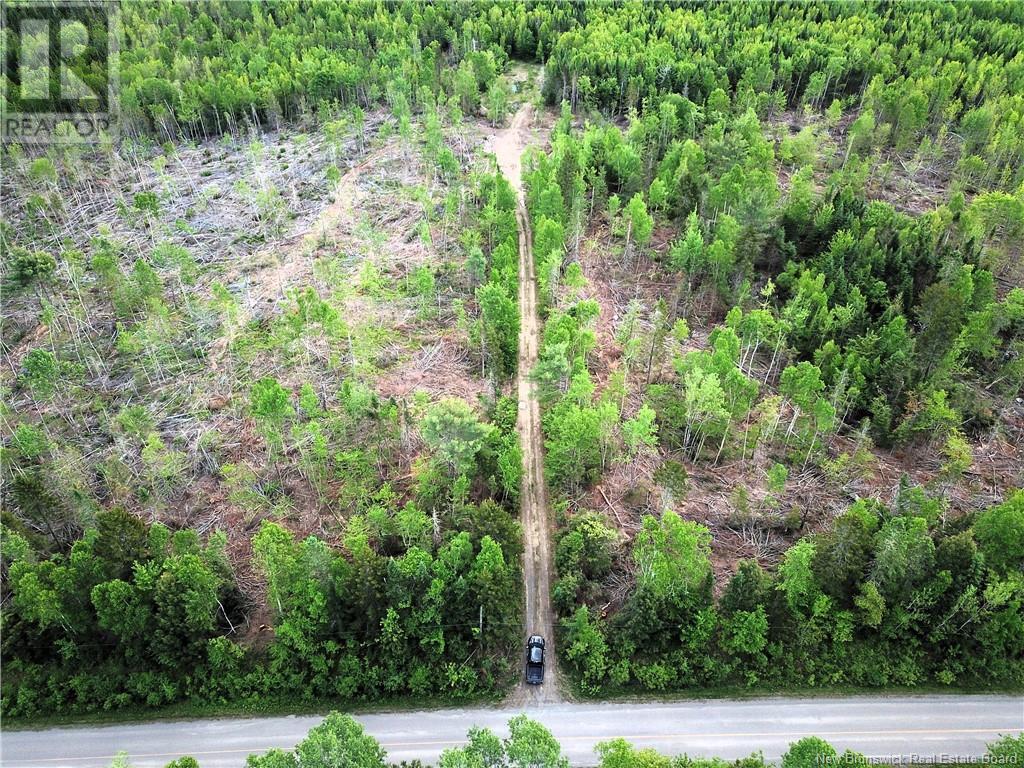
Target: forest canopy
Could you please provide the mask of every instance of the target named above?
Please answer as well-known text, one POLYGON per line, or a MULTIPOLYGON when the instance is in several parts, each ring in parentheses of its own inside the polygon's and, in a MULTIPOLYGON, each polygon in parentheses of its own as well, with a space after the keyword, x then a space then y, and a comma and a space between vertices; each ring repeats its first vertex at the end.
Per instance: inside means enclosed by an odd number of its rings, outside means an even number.
MULTIPOLYGON (((524 613, 521 489, 542 482, 550 495, 557 654, 578 694, 701 689, 1024 685, 1024 137, 1024 5, 1006 0, 979 2, 275 2, 142 0, 121 5, 121 134, 94 147, 5 145, 2 156, 2 555, 3 715, 20 719, 174 705, 252 709, 398 698, 464 700, 503 694, 520 672, 524 613), (544 469, 523 464, 521 383, 537 387, 544 469), (531 241, 541 335, 522 322, 520 248, 531 241), (495 169, 498 141, 512 132, 529 139, 520 180, 495 169)), ((349 721, 332 720, 372 761, 384 757, 349 721)), ((609 766, 632 764, 629 745, 608 744, 600 757, 609 766)), ((523 739, 555 745, 523 721, 523 739)))

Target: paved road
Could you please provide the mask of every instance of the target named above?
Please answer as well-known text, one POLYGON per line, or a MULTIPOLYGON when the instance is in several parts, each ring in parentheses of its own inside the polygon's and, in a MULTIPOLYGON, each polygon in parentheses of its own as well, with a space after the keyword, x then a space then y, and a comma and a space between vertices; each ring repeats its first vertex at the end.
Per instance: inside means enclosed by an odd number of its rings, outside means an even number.
MULTIPOLYGON (((595 765, 593 747, 598 742, 618 736, 665 753, 738 758, 760 749, 769 760, 779 758, 789 743, 806 735, 819 735, 841 749, 850 748, 877 757, 903 754, 975 756, 983 755, 986 743, 1003 734, 1024 730, 1024 696, 923 696, 919 697, 864 697, 628 704, 557 704, 527 710, 528 714, 545 724, 558 737, 574 766, 595 765)), ((0 763, 5 768, 104 768, 118 751, 125 750, 135 768, 159 767, 182 754, 195 755, 203 768, 241 768, 248 754, 275 747, 290 748, 320 719, 316 717, 276 717, 151 723, 121 726, 73 728, 3 733, 0 763)), ((461 744, 470 725, 488 726, 500 733, 516 709, 454 709, 358 716, 371 734, 378 738, 393 760, 435 760, 444 748, 461 744)))

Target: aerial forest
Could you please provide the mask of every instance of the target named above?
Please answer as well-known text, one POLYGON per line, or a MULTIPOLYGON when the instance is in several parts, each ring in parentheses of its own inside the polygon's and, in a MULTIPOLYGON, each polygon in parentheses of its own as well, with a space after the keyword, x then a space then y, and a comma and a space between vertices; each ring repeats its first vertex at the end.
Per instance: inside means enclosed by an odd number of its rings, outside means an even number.
POLYGON ((1021 684, 1024 497, 1021 487, 1024 186, 1020 158, 1022 56, 1008 41, 1020 32, 1019 17, 1000 27, 979 8, 923 6, 907 17, 831 15, 819 6, 760 6, 764 25, 748 31, 756 7, 604 13, 558 39, 547 62, 545 92, 562 106, 547 149, 528 156, 525 175, 546 317, 539 363, 532 373, 542 388, 547 480, 560 502, 554 599, 564 636, 562 653, 582 693, 733 686, 761 688, 1021 684), (615 82, 595 53, 607 45, 639 66, 615 82), (936 40, 933 16, 948 12, 941 30, 959 30, 957 40, 936 40), (950 52, 968 36, 975 46, 964 62, 950 52), (666 64, 681 47, 692 52, 685 63, 666 64), (733 55, 724 58, 716 42, 730 38, 733 55), (983 75, 989 55, 1000 75, 983 75))
MULTIPOLYGON (((520 497, 525 484, 518 381, 528 376, 539 397, 551 541, 557 661, 573 698, 666 691, 942 688, 1021 689, 1024 674, 1024 5, 1012 2, 805 3, 277 2, 140 0, 121 6, 119 134, 94 146, 5 144, 2 153, 0 400, 2 714, 17 721, 95 713, 278 710, 342 702, 499 700, 521 675, 525 604, 520 497), (541 323, 536 366, 522 370, 519 186, 529 225, 541 323), (510 130, 524 136, 521 179, 507 178, 494 158, 510 130)), ((478 765, 477 747, 515 766, 523 749, 481 730, 440 765, 478 765)), ((621 744, 604 745, 601 766, 694 766, 621 744)), ((353 720, 329 721, 376 755, 353 720)), ((285 753, 250 765, 307 764, 285 753)), ((522 720, 522 740, 552 739, 522 720)))

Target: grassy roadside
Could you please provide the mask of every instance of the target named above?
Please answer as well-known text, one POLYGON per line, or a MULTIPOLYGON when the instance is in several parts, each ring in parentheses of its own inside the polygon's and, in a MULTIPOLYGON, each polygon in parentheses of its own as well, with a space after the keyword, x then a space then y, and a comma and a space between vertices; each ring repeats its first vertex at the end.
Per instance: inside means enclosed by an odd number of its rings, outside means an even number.
POLYGON ((659 703, 720 700, 748 700, 770 698, 823 698, 848 697, 922 696, 941 695, 962 696, 1024 693, 1024 685, 988 686, 951 686, 931 685, 909 686, 892 686, 877 688, 855 686, 755 688, 738 685, 658 692, 643 692, 627 687, 607 687, 595 694, 589 694, 579 689, 570 679, 572 699, 581 703, 659 703))
MULTIPOLYGON (((356 715, 364 714, 457 708, 499 706, 507 694, 490 693, 456 701, 449 701, 428 697, 395 697, 372 702, 331 699, 318 699, 306 701, 262 700, 198 705, 185 702, 150 710, 123 710, 30 718, 3 718, 4 730, 38 730, 55 727, 97 725, 114 725, 183 720, 264 716, 297 716, 320 715, 336 710, 356 715)), ((844 686, 821 688, 749 688, 741 686, 726 686, 680 691, 641 693, 627 688, 609 689, 595 695, 587 695, 573 686, 570 702, 579 703, 609 704, 694 702, 718 700, 746 700, 795 697, 806 698, 954 695, 1024 694, 1024 686, 984 687, 947 687, 933 686, 871 688, 844 686)))
POLYGON ((136 724, 158 721, 175 721, 199 719, 252 717, 257 716, 300 716, 323 715, 334 710, 356 715, 383 712, 395 712, 497 705, 504 699, 505 694, 491 693, 449 702, 435 697, 394 697, 371 702, 327 698, 301 701, 289 700, 261 700, 216 704, 193 704, 182 702, 159 708, 140 710, 119 710, 89 713, 23 718, 3 717, 4 731, 23 730, 36 730, 68 726, 136 724))

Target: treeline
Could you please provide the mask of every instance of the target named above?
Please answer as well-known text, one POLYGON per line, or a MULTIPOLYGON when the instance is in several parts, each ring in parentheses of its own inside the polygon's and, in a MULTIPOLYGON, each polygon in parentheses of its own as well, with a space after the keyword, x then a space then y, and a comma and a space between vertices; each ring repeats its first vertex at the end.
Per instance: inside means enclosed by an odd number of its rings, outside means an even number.
POLYGON ((678 94, 699 112, 712 112, 723 98, 764 118, 790 107, 858 109, 871 117, 878 142, 902 151, 916 148, 924 137, 932 147, 954 138, 961 148, 961 172, 986 180, 985 185, 1013 189, 1019 184, 1024 132, 1024 61, 1015 43, 1023 18, 1015 3, 889 5, 877 2, 857 7, 794 3, 569 6, 560 4, 418 3, 318 3, 312 8, 232 2, 186 3, 135 3, 123 13, 126 45, 122 54, 123 108, 131 124, 192 136, 223 131, 240 118, 260 122, 404 98, 417 105, 425 98, 452 97, 466 113, 477 109, 511 57, 547 63, 545 86, 550 103, 568 100, 574 109, 592 107, 620 115, 653 109, 664 94, 678 94))
MULTIPOLYGON (((316 768, 332 766, 357 766, 361 768, 385 768, 400 765, 387 760, 387 752, 352 716, 332 712, 291 750, 274 749, 262 754, 251 754, 247 761, 248 768, 316 768)), ((487 728, 472 727, 468 730, 466 746, 446 749, 440 756, 437 768, 569 768, 569 762, 556 738, 540 723, 519 714, 508 722, 509 735, 503 739, 487 728)), ((732 761, 716 758, 668 757, 651 748, 636 748, 621 737, 597 744, 598 768, 765 768, 771 764, 760 752, 732 761)), ((825 740, 815 737, 805 737, 789 745, 779 764, 784 768, 816 768, 826 764, 864 766, 869 764, 868 757, 851 750, 840 752, 825 740)), ((1015 764, 1024 758, 1024 736, 1005 735, 988 745, 984 758, 990 764, 1015 764)), ((199 768, 194 758, 182 757, 168 764, 167 768, 199 768)), ((415 768, 426 764, 416 760, 401 762, 402 767, 415 768)))
POLYGON ((154 130, 170 136, 206 136, 230 129, 237 120, 266 124, 313 114, 328 115, 340 109, 364 108, 401 98, 421 107, 426 99, 451 98, 467 113, 476 111, 512 56, 529 59, 544 53, 552 39, 572 22, 574 11, 568 7, 523 4, 382 2, 328 2, 308 6, 215 0, 187 4, 149 0, 126 7, 121 14, 126 46, 121 52, 122 110, 129 125, 140 130, 154 130))
POLYGON ((484 104, 510 58, 546 63, 545 91, 550 104, 568 100, 573 109, 597 108, 616 115, 650 111, 664 94, 678 94, 700 112, 713 111, 723 99, 766 118, 792 107, 844 109, 854 106, 872 117, 880 143, 902 151, 956 140, 963 172, 986 180, 985 186, 1013 189, 1021 182, 1024 62, 1016 43, 1024 18, 1014 2, 835 5, 796 3, 679 3, 652 5, 509 3, 322 2, 306 7, 217 0, 186 4, 148 0, 123 9, 124 46, 120 54, 123 117, 133 131, 155 131, 165 136, 207 136, 229 130, 240 120, 261 124, 404 99, 417 106, 442 96, 470 113, 484 104))
POLYGON ((755 2, 702 4, 696 3, 585 7, 577 25, 560 35, 549 51, 545 87, 549 103, 569 102, 574 109, 592 107, 619 115, 654 109, 665 94, 677 94, 699 112, 713 112, 721 102, 734 102, 739 110, 753 109, 762 119, 793 107, 845 109, 852 106, 872 116, 879 143, 901 150, 915 149, 922 140, 941 144, 955 132, 962 153, 961 164, 994 184, 1010 190, 1019 185, 1024 128, 1024 58, 1015 42, 1023 19, 1019 5, 1000 2, 982 5, 912 3, 897 6, 874 2, 853 7, 833 4, 755 2))
POLYGON ((923 684, 1020 685, 1024 680, 1024 579, 1024 491, 976 516, 944 521, 937 505, 916 489, 905 488, 892 507, 862 499, 837 518, 831 530, 803 538, 787 551, 777 569, 765 571, 754 561, 743 561, 717 601, 713 599, 709 530, 668 510, 659 517, 645 516, 629 548, 629 561, 637 582, 618 611, 605 619, 599 609, 611 599, 604 584, 618 550, 619 536, 596 512, 573 514, 556 548, 560 582, 553 588, 563 614, 564 654, 582 689, 591 693, 633 685, 652 691, 729 684, 757 687, 910 686, 923 684))
MULTIPOLYGON (((279 524, 264 519, 252 543, 252 559, 267 588, 265 613, 242 601, 225 554, 223 534, 212 533, 203 545, 197 532, 144 524, 136 515, 117 508, 100 512, 65 554, 12 518, 4 525, 3 712, 16 717, 168 705, 177 702, 259 708, 269 703, 319 699, 373 699, 402 695, 464 697, 500 689, 513 670, 509 654, 520 632, 520 536, 514 508, 487 497, 487 484, 501 475, 497 457, 515 431, 515 402, 498 402, 492 424, 483 423, 462 400, 444 400, 427 411, 420 429, 434 451, 434 461, 423 465, 407 502, 387 482, 361 501, 345 522, 339 547, 312 536, 300 541, 279 524), (254 615, 266 616, 267 627, 252 624, 254 615)), ((394 408, 378 417, 396 419, 394 408)))

